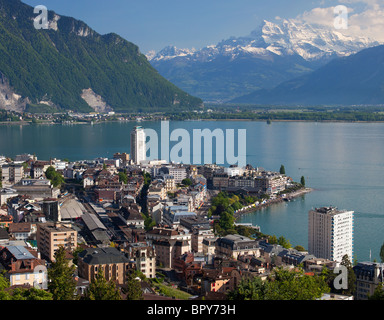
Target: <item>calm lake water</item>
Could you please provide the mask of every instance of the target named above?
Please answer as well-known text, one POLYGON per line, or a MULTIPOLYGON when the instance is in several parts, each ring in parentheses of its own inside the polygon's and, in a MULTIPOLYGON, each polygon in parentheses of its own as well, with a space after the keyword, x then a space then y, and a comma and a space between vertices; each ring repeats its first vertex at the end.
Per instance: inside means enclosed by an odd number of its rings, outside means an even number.
MULTIPOLYGON (((250 222, 261 227, 263 233, 287 237, 293 246, 301 245, 307 248, 307 215, 310 208, 332 205, 336 207, 355 211, 354 228, 354 248, 355 258, 359 261, 366 261, 370 258, 380 260, 379 251, 384 240, 384 124, 374 123, 364 124, 300 122, 273 122, 270 126, 264 122, 234 121, 187 121, 170 123, 170 131, 181 127, 192 133, 192 129, 247 129, 247 163, 268 169, 277 171, 283 163, 287 174, 297 181, 304 175, 308 186, 316 190, 289 203, 283 203, 243 216, 239 222, 250 222)), ((116 152, 130 152, 130 132, 137 122, 109 123, 93 125, 50 125, 28 126, 0 126, 0 155, 13 156, 23 153, 35 153, 39 159, 66 158, 73 160, 93 159, 97 157, 111 157, 116 152)), ((140 125, 160 132, 161 122, 141 122, 140 125)))

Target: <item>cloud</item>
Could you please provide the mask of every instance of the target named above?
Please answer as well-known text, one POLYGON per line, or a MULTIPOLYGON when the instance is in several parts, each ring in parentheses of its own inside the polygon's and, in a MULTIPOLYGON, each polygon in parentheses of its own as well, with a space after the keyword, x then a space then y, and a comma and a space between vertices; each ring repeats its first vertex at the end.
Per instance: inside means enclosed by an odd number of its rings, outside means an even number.
MULTIPOLYGON (((342 2, 344 6, 346 6, 348 10, 348 30, 338 29, 337 31, 347 35, 371 38, 380 42, 384 42, 384 8, 383 1, 371 0, 343 0, 342 2), (354 4, 363 4, 364 8, 358 12, 353 8, 354 4)), ((334 12, 334 7, 329 7, 325 8, 315 8, 300 15, 295 19, 302 22, 319 25, 330 28, 335 28, 334 23, 336 16, 334 12)))

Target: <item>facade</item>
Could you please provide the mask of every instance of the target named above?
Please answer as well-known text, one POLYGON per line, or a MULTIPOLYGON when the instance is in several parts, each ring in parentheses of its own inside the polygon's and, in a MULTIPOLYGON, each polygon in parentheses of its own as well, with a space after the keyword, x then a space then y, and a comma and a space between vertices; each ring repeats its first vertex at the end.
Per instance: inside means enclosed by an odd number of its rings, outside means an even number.
POLYGON ((130 155, 133 163, 139 165, 141 161, 147 160, 146 159, 146 136, 143 127, 139 126, 137 126, 132 130, 131 135, 131 153, 130 155))
POLYGON ((240 272, 234 267, 223 267, 221 268, 216 268, 212 269, 204 268, 202 269, 203 273, 202 279, 201 294, 205 295, 210 292, 226 293, 227 292, 235 289, 240 282, 241 278, 240 272))
POLYGON ((130 243, 127 249, 128 251, 128 257, 135 265, 137 270, 141 271, 147 278, 155 278, 156 274, 156 256, 154 248, 142 242, 136 243, 130 243))
POLYGON ((174 268, 174 264, 176 259, 177 259, 182 255, 190 251, 191 246, 190 241, 184 240, 158 239, 160 240, 153 240, 152 243, 155 249, 156 253, 156 263, 165 268, 174 268))
POLYGON ((0 263, 6 272, 5 275, 9 281, 11 286, 23 286, 27 285, 41 289, 47 289, 48 277, 47 271, 44 260, 40 259, 38 253, 35 251, 23 246, 6 246, 0 250, 0 263))
POLYGON ((195 228, 192 230, 191 243, 192 251, 197 253, 202 253, 204 252, 203 247, 203 240, 206 239, 211 238, 215 238, 213 231, 211 229, 201 228, 195 228))
POLYGON ((47 220, 54 222, 61 221, 61 212, 58 200, 56 199, 45 199, 42 204, 42 210, 47 220))
POLYGON ((80 277, 89 281, 90 282, 94 279, 98 272, 104 272, 105 279, 108 281, 115 281, 119 284, 124 284, 126 280, 127 272, 130 268, 130 260, 121 252, 117 249, 112 247, 108 247, 104 248, 92 248, 86 249, 79 253, 78 258, 78 273, 80 277))
POLYGON ((218 238, 216 242, 216 254, 226 256, 232 258, 237 259, 238 256, 252 254, 256 256, 260 256, 259 242, 255 240, 250 239, 244 236, 236 235, 228 235, 222 238, 218 238))
POLYGON ((12 238, 16 240, 24 240, 24 241, 28 240, 31 236, 31 235, 36 233, 36 225, 29 222, 25 222, 21 223, 13 223, 9 225, 9 233, 12 238))
POLYGON ((374 291, 380 283, 384 283, 384 276, 383 272, 384 268, 384 263, 362 262, 354 266, 353 269, 356 276, 356 287, 355 300, 367 300, 369 296, 373 295, 374 291))
POLYGON ((23 179, 24 175, 24 169, 22 164, 11 163, 2 166, 2 181, 6 183, 10 183, 13 184, 17 183, 23 179))
POLYGON ((324 258, 334 261, 341 262, 344 255, 348 255, 350 262, 353 258, 353 211, 339 210, 333 207, 324 207, 309 211, 308 222, 308 252, 319 258, 324 258))
POLYGON ((54 255, 61 245, 67 250, 71 251, 75 250, 77 246, 77 231, 71 228, 67 227, 60 223, 54 223, 49 222, 45 223, 41 223, 37 225, 37 232, 36 236, 38 248, 42 255, 51 261, 54 261, 54 255))

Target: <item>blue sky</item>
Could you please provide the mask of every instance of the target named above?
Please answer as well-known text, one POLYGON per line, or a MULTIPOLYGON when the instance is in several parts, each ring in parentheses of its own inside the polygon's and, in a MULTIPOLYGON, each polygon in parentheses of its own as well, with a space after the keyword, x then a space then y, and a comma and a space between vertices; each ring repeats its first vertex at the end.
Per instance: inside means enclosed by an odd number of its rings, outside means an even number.
MULTIPOLYGON (((276 17, 291 19, 304 15, 307 19, 323 21, 325 12, 327 14, 326 22, 332 21, 329 17, 329 8, 339 4, 345 4, 356 16, 356 21, 359 25, 359 33, 361 29, 360 24, 369 19, 372 21, 372 16, 361 14, 365 12, 377 15, 378 20, 381 12, 376 6, 379 0, 323 0, 319 1, 295 0, 155 0, 21 0, 31 6, 43 5, 61 15, 71 16, 85 22, 96 31, 102 34, 113 32, 138 45, 143 53, 153 50, 158 51, 168 45, 174 45, 180 48, 199 48, 216 43, 231 36, 245 36, 258 27, 263 20, 275 21, 276 17)), ((381 28, 382 19, 381 19, 378 23, 381 28)))

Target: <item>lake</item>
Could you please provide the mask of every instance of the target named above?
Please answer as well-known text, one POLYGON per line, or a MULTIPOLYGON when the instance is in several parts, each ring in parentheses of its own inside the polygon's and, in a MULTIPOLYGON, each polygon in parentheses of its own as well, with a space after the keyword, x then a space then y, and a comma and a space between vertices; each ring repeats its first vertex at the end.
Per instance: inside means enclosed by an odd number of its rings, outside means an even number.
MULTIPOLYGON (((354 254, 357 261, 367 261, 371 258, 380 261, 379 250, 384 241, 384 123, 328 123, 306 122, 273 122, 269 125, 264 122, 238 121, 176 121, 170 123, 170 130, 182 128, 192 133, 193 129, 245 129, 247 133, 246 147, 247 153, 247 163, 270 170, 278 171, 282 163, 285 167, 286 173, 298 182, 301 176, 305 176, 307 186, 316 190, 291 202, 278 204, 244 216, 238 222, 250 222, 261 227, 263 233, 283 236, 289 240, 293 246, 301 245, 307 248, 307 213, 312 208, 331 205, 336 207, 355 211, 354 226, 354 254)), ((47 160, 51 158, 67 158, 71 160, 93 159, 97 157, 112 157, 115 152, 130 152, 130 130, 139 123, 131 122, 92 124, 90 125, 38 125, 22 126, 6 125, 0 126, 0 154, 12 157, 18 154, 27 153, 36 154, 38 159, 47 160)), ((160 133, 161 122, 140 122, 144 128, 151 128, 160 133)))

